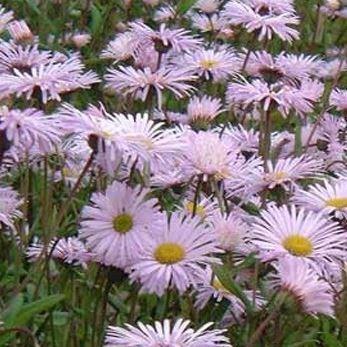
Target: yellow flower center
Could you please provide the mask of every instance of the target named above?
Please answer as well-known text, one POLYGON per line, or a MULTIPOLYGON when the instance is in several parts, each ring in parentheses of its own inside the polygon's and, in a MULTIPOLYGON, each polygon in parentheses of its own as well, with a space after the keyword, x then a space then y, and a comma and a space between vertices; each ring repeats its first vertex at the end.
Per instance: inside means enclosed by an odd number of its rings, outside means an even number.
POLYGON ((174 264, 179 262, 184 259, 185 255, 185 251, 183 247, 176 243, 172 243, 168 242, 169 243, 163 243, 161 244, 155 249, 154 256, 157 261, 162 264, 174 264))
POLYGON ((126 213, 124 213, 117 216, 113 219, 113 227, 115 231, 120 233, 123 234, 127 233, 128 232, 132 229, 133 225, 133 220, 132 216, 126 213))
MULTIPOLYGON (((195 214, 202 218, 204 218, 206 214, 205 208, 202 205, 198 204, 197 203, 195 210, 195 214)), ((188 213, 193 214, 194 208, 194 202, 189 201, 189 202, 186 203, 185 207, 188 212, 188 213)))
POLYGON ((311 254, 313 250, 313 247, 311 241, 306 237, 298 234, 294 234, 289 236, 282 242, 283 247, 290 253, 295 256, 307 256, 311 254))
POLYGON ((215 276, 212 282, 212 286, 215 287, 213 288, 220 292, 226 293, 230 293, 223 285, 217 277, 215 276))
POLYGON ((278 181, 286 179, 288 176, 286 172, 280 171, 279 172, 275 172, 273 177, 274 177, 275 180, 278 181))
POLYGON ((205 59, 207 60, 202 60, 200 63, 202 68, 207 69, 207 70, 210 69, 215 68, 218 64, 219 63, 215 60, 211 59, 205 59))
POLYGON ((338 198, 333 198, 326 201, 326 205, 329 206, 333 207, 337 209, 347 208, 347 197, 336 197, 338 198))

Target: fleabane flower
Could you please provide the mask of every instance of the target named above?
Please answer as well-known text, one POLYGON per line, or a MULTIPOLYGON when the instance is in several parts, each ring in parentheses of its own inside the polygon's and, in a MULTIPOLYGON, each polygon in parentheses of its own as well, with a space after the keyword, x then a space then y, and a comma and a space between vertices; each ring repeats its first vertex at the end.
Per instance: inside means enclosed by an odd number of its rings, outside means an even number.
POLYGON ((293 202, 298 205, 305 207, 307 209, 318 212, 322 211, 323 213, 328 215, 331 214, 337 218, 347 218, 347 177, 343 177, 332 181, 324 180, 324 185, 318 184, 309 186, 309 189, 306 191, 302 189, 297 190, 293 198, 293 202))
POLYGON ((27 43, 31 42, 34 40, 34 36, 26 22, 23 20, 17 20, 10 22, 7 29, 10 35, 16 42, 20 42, 27 43))
POLYGON ((141 41, 145 43, 143 44, 154 45, 155 50, 160 53, 166 53, 171 50, 176 53, 187 52, 194 50, 199 47, 202 42, 202 40, 195 37, 188 31, 182 28, 177 29, 173 29, 167 28, 165 23, 160 24, 159 30, 154 30, 145 24, 141 22, 134 22, 130 24, 130 31, 141 41))
MULTIPOLYGON (((257 51, 250 53, 245 69, 247 73, 253 76, 261 77, 269 83, 273 83, 280 79, 284 81, 287 79, 296 80, 300 81, 300 80, 309 78, 318 72, 321 62, 317 57, 302 54, 300 55, 290 54, 286 52, 283 52, 276 56, 274 56, 265 51, 257 51)), ((245 60, 247 55, 242 55, 243 60, 245 60)))
POLYGON ((137 256, 139 251, 144 247, 144 242, 143 238, 146 233, 151 233, 151 238, 161 225, 161 216, 158 210, 156 199, 145 199, 148 190, 142 190, 138 187, 133 189, 124 184, 115 181, 107 187, 105 193, 93 193, 90 205, 83 208, 79 237, 86 241, 87 246, 95 255, 102 264, 115 266, 121 268, 131 265, 137 256))
POLYGON ((187 112, 188 122, 199 125, 208 125, 219 115, 224 111, 222 104, 221 99, 217 98, 213 98, 205 95, 200 98, 196 96, 192 97, 189 102, 187 108, 187 112))
POLYGON ((337 110, 347 112, 347 90, 336 88, 336 89, 332 91, 330 98, 330 103, 331 105, 336 107, 337 110))
POLYGON ((112 120, 125 141, 125 150, 127 154, 135 160, 140 157, 144 161, 149 163, 155 166, 159 161, 166 162, 169 155, 171 159, 179 154, 180 154, 183 147, 180 141, 180 134, 171 129, 164 129, 162 121, 156 123, 150 119, 148 114, 138 114, 134 116, 130 115, 114 114, 112 120))
POLYGON ((25 96, 29 100, 33 95, 34 91, 40 90, 42 102, 46 103, 50 100, 56 100, 61 101, 61 94, 67 93, 79 89, 88 89, 93 84, 101 82, 96 74, 90 71, 84 72, 84 66, 78 56, 74 55, 62 62, 49 61, 47 64, 42 64, 37 66, 31 67, 30 71, 21 71, 17 69, 13 69, 13 73, 8 73, 2 74, 0 84, 0 98, 6 98, 13 94, 17 97, 25 96))
POLYGON ((10 187, 0 187, 0 222, 14 230, 14 224, 15 220, 23 217, 23 215, 19 208, 22 205, 23 201, 19 196, 19 194, 10 187))
POLYGON ((250 242, 258 249, 260 257, 264 260, 287 257, 292 258, 301 258, 318 267, 320 263, 328 261, 336 261, 344 259, 346 250, 346 232, 335 222, 330 221, 321 213, 317 213, 302 209, 298 209, 294 206, 283 205, 282 207, 271 206, 266 210, 262 211, 260 217, 256 217, 250 233, 250 242))
POLYGON ((179 319, 173 324, 168 320, 164 320, 163 323, 156 321, 154 326, 148 325, 138 322, 138 328, 126 323, 125 328, 109 326, 106 335, 105 343, 104 347, 152 347, 156 346, 169 347, 176 347, 180 346, 189 347, 232 347, 229 342, 228 338, 222 335, 226 331, 216 329, 208 330, 214 323, 208 323, 196 330, 189 328, 190 321, 179 319))
POLYGON ((199 10, 205 13, 210 14, 217 11, 219 7, 220 3, 220 0, 198 0, 195 5, 194 7, 199 10))
MULTIPOLYGON (((230 25, 240 25, 245 28, 249 32, 256 32, 259 41, 267 39, 268 40, 272 39, 275 33, 281 40, 291 42, 299 38, 299 32, 292 27, 299 24, 299 18, 292 12, 285 8, 281 9, 278 7, 278 2, 272 1, 268 4, 268 1, 260 1, 248 0, 246 1, 232 0, 227 2, 223 11, 223 15, 230 25)), ((289 4, 288 0, 285 4, 289 4)))
POLYGON ((8 24, 13 18, 13 11, 7 11, 6 13, 6 9, 1 5, 0 6, 0 32, 4 31, 6 28, 8 24))
POLYGON ((190 69, 195 73, 207 80, 221 81, 226 79, 236 73, 240 68, 240 63, 234 51, 230 47, 224 46, 223 47, 206 49, 202 48, 197 50, 182 57, 182 61, 179 61, 179 65, 183 64, 185 66, 190 69))
POLYGON ((183 67, 177 69, 167 66, 161 68, 154 72, 150 68, 136 69, 130 66, 127 67, 121 66, 117 69, 109 69, 109 70, 105 77, 107 83, 106 86, 118 94, 125 96, 129 95, 136 99, 146 101, 151 90, 156 94, 158 106, 161 110, 162 104, 162 95, 165 90, 171 91, 177 98, 182 98, 189 95, 194 88, 190 83, 197 79, 191 68, 183 67))
POLYGON ((319 81, 307 79, 302 80, 299 86, 291 85, 284 85, 281 83, 275 83, 270 85, 260 79, 256 79, 249 82, 245 80, 229 83, 228 89, 226 95, 228 102, 232 105, 239 104, 243 106, 248 106, 253 105, 260 106, 264 111, 268 111, 272 107, 278 108, 279 112, 286 118, 290 110, 294 110, 302 117, 313 111, 314 106, 324 92, 324 85, 319 81))
POLYGON ((103 50, 101 54, 101 58, 114 60, 115 62, 124 61, 134 57, 136 49, 139 45, 139 41, 136 37, 132 32, 127 31, 127 32, 117 34, 115 38, 108 43, 107 47, 103 50))
POLYGON ((15 69, 23 72, 30 71, 32 67, 38 66, 43 64, 47 64, 50 60, 54 59, 52 52, 39 49, 37 44, 28 45, 24 46, 16 43, 12 41, 8 42, 0 40, 0 73, 12 73, 15 69))
POLYGON ((290 188, 295 186, 297 180, 307 178, 312 178, 319 177, 323 169, 323 164, 322 160, 308 156, 302 155, 303 156, 284 159, 278 159, 274 165, 271 160, 267 163, 268 168, 267 172, 263 172, 259 182, 262 185, 267 186, 270 190, 279 185, 286 189, 290 188))
POLYGON ((58 260, 70 265, 80 265, 86 269, 88 263, 93 260, 94 254, 87 250, 83 242, 82 242, 76 237, 69 237, 67 238, 55 239, 51 240, 46 247, 42 242, 38 241, 33 243, 28 247, 26 251, 26 255, 30 262, 35 262, 39 260, 44 259, 49 256, 53 259, 58 260))
POLYGON ((236 251, 243 248, 244 243, 246 237, 249 231, 250 227, 242 218, 238 213, 232 212, 228 215, 219 212, 215 212, 208 220, 214 233, 215 233, 221 248, 227 251, 236 251))
POLYGON ((217 246, 215 235, 211 231, 201 224, 201 218, 184 218, 183 214, 174 213, 158 233, 152 233, 142 245, 139 249, 137 259, 130 268, 131 272, 129 277, 133 280, 139 280, 142 286, 142 291, 156 294, 162 296, 168 288, 176 288, 182 295, 190 286, 194 286, 204 273, 206 265, 220 262, 214 255, 222 252, 217 246))
POLYGON ((324 314, 330 316, 334 316, 334 296, 329 284, 318 276, 316 272, 305 262, 300 259, 285 258, 280 260, 278 265, 276 266, 278 272, 275 276, 275 281, 276 287, 281 289, 285 294, 292 298, 302 312, 311 315, 324 314))
POLYGON ((5 106, 0 108, 0 128, 6 135, 7 140, 16 146, 22 147, 26 150, 30 149, 35 145, 39 151, 44 152, 52 151, 56 145, 60 142, 60 137, 61 133, 58 127, 57 117, 44 115, 42 111, 32 108, 22 110, 16 109, 9 109, 5 106))

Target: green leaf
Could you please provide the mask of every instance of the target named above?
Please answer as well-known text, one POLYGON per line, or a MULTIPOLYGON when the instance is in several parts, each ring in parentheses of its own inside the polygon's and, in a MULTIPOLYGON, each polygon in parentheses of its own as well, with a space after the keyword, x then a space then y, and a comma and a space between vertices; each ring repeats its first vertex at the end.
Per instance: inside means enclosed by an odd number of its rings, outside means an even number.
POLYGON ((196 0, 180 0, 178 4, 177 9, 178 13, 183 14, 184 14, 198 1, 196 0))
POLYGON ((247 314, 251 315, 253 312, 253 308, 251 303, 239 285, 231 278, 230 271, 226 265, 221 265, 223 266, 217 266, 213 267, 213 270, 215 274, 224 287, 239 298, 240 298, 245 305, 246 310, 247 314))
POLYGON ((93 4, 91 11, 91 31, 94 35, 100 31, 103 24, 103 16, 101 11, 94 5, 93 4))
POLYGON ((330 333, 326 333, 323 335, 324 345, 326 347, 343 347, 343 345, 341 344, 336 336, 330 333))
POLYGON ((22 306, 16 317, 11 322, 11 326, 23 326, 32 318, 37 314, 49 310, 64 299, 64 295, 58 294, 56 295, 52 295, 22 306))
POLYGON ((13 326, 13 323, 17 316, 23 306, 24 301, 23 296, 23 294, 20 294, 13 298, 9 304, 8 308, 4 311, 2 315, 2 319, 5 323, 5 327, 8 326, 13 326))

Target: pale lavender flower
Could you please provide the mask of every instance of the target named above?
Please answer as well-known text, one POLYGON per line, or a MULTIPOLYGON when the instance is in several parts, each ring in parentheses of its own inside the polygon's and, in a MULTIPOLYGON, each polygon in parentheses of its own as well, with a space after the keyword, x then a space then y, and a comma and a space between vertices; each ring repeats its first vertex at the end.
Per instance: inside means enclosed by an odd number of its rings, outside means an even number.
POLYGON ((61 94, 70 92, 80 88, 84 89, 89 88, 91 84, 97 83, 100 81, 96 74, 90 71, 85 73, 83 72, 84 66, 81 62, 78 56, 74 55, 61 63, 50 62, 45 65, 33 66, 29 72, 25 72, 14 69, 12 74, 6 73, 1 75, 0 86, 0 97, 4 98, 14 94, 18 97, 25 95, 27 99, 31 98, 35 90, 39 89, 41 93, 42 102, 45 103, 50 100, 61 100, 61 94))
POLYGON ((37 44, 23 46, 12 41, 8 42, 0 40, 0 73, 12 73, 16 69, 20 71, 30 71, 31 68, 43 64, 48 64, 53 56, 51 52, 47 51, 43 51, 39 50, 37 44))
POLYGON ((308 192, 302 189, 297 190, 293 198, 294 203, 307 209, 318 212, 322 212, 327 215, 331 214, 337 218, 347 218, 347 177, 342 177, 331 182, 324 180, 324 185, 317 184, 309 186, 308 192))
POLYGON ((35 262, 41 259, 44 259, 51 254, 51 258, 58 260, 71 265, 80 265, 86 269, 88 263, 94 259, 94 254, 87 250, 83 242, 82 242, 76 237, 68 237, 67 238, 57 239, 52 239, 46 247, 42 242, 38 241, 33 243, 28 247, 26 251, 26 255, 30 262, 35 262))
POLYGON ((185 55, 178 63, 183 65, 190 69, 195 73, 203 77, 207 80, 211 79, 217 81, 224 80, 233 75, 240 69, 240 62, 235 53, 229 46, 223 46, 218 48, 206 49, 202 48, 195 51, 191 53, 185 55))
POLYGON ((238 148, 242 152, 249 152, 254 153, 258 152, 259 140, 259 132, 253 129, 245 129, 242 125, 236 126, 229 126, 223 131, 223 137, 228 139, 232 144, 233 147, 238 148))
POLYGON ((194 13, 191 17, 192 22, 192 26, 198 29, 203 32, 219 32, 227 28, 227 24, 225 19, 217 14, 208 15, 206 14, 194 13))
POLYGON ((213 98, 204 94, 202 97, 195 96, 191 98, 188 104, 187 109, 187 115, 189 123, 198 123, 209 124, 219 115, 224 111, 222 107, 223 107, 221 99, 217 98, 213 98))
POLYGON ((148 325, 138 322, 138 328, 126 323, 125 328, 109 326, 106 334, 106 338, 104 347, 152 347, 156 346, 165 347, 176 347, 180 346, 189 347, 232 347, 229 342, 229 339, 223 336, 224 330, 212 329, 214 330, 208 330, 214 323, 209 323, 205 324, 196 331, 188 327, 191 322, 187 320, 179 319, 172 325, 169 320, 164 320, 163 323, 156 321, 154 326, 148 325))
POLYGON ((336 88, 336 89, 332 91, 330 98, 330 103, 331 105, 336 107, 337 110, 347 112, 347 90, 336 88))
POLYGON ((12 229, 15 229, 14 222, 15 224, 15 220, 23 217, 23 215, 19 208, 23 204, 23 200, 20 198, 18 193, 9 187, 0 187, 0 222, 12 229))
POLYGON ((17 42, 22 42, 26 43, 31 42, 34 40, 34 36, 26 22, 23 20, 15 20, 8 24, 8 25, 7 29, 12 39, 16 41, 17 42))
POLYGON ((249 32, 256 32, 259 40, 265 40, 263 39, 271 40, 275 33, 281 40, 291 42, 299 38, 299 32, 291 27, 299 24, 299 18, 291 11, 275 11, 275 4, 279 2, 271 1, 271 6, 266 6, 267 1, 254 1, 252 0, 244 2, 237 0, 230 0, 225 6, 223 13, 223 15, 230 25, 241 25, 249 32))
POLYGON ((138 114, 134 116, 130 115, 114 114, 112 120, 120 133, 124 139, 126 155, 129 155, 134 161, 140 159, 140 162, 148 162, 152 167, 156 166, 159 162, 166 163, 168 159, 172 160, 176 156, 180 154, 183 147, 182 143, 180 141, 180 134, 172 129, 164 129, 164 122, 155 122, 149 118, 148 114, 138 114))
POLYGON ((305 262, 300 259, 286 258, 281 260, 276 267, 278 272, 275 276, 275 287, 280 288, 294 299, 297 303, 300 310, 310 315, 324 314, 330 316, 334 316, 334 296, 330 285, 325 281, 319 278, 316 272, 305 262))
POLYGON ((236 212, 231 212, 228 216, 220 212, 215 212, 208 220, 214 233, 215 233, 221 248, 227 251, 234 251, 242 248, 245 241, 245 238, 250 228, 246 221, 243 220, 240 214, 236 212))
POLYGON ((298 87, 289 85, 275 84, 270 85, 259 79, 249 82, 245 80, 238 82, 229 83, 227 94, 227 99, 230 104, 239 104, 246 106, 254 104, 257 105, 261 105, 264 111, 268 111, 272 105, 279 108, 278 109, 285 118, 291 109, 292 109, 302 116, 313 111, 314 103, 318 101, 324 90, 324 86, 321 82, 313 80, 303 80, 298 87))
POLYGON ((121 61, 125 61, 129 59, 134 57, 136 49, 139 45, 139 41, 137 37, 131 32, 127 31, 127 32, 117 34, 113 40, 108 43, 107 47, 103 50, 101 54, 101 58, 112 59, 116 62, 121 61))
POLYGON ((166 22, 171 20, 175 18, 177 14, 177 12, 176 8, 170 5, 166 5, 161 7, 155 12, 154 16, 154 20, 157 22, 166 22))
POLYGON ((0 108, 0 130, 4 131, 8 140, 16 146, 21 146, 26 150, 31 149, 34 145, 42 152, 51 152, 60 141, 60 136, 61 134, 58 127, 56 117, 52 116, 46 116, 42 111, 32 108, 22 110, 16 109, 9 110, 8 107, 4 106, 0 108))
POLYGON ((264 261, 284 257, 304 259, 312 265, 318 267, 321 262, 331 261, 336 262, 345 258, 346 246, 346 231, 340 227, 338 223, 329 220, 323 214, 296 208, 293 204, 290 206, 284 205, 280 207, 274 206, 269 206, 267 210, 262 211, 260 217, 256 217, 252 226, 249 237, 249 242, 257 248, 260 256, 264 261))
POLYGON ((139 22, 134 22, 129 24, 131 32, 141 41, 146 41, 141 43, 143 44, 147 41, 149 45, 154 45, 155 50, 161 53, 166 53, 170 50, 177 53, 184 52, 188 52, 196 49, 202 44, 202 40, 195 37, 188 31, 182 28, 178 29, 170 29, 166 27, 166 24, 162 23, 157 31, 151 28, 143 23, 139 22))
MULTIPOLYGON (((301 81, 302 79, 306 79, 317 73, 320 66, 321 62, 314 56, 307 56, 303 54, 300 55, 290 54, 283 52, 276 57, 265 51, 258 51, 250 53, 245 69, 251 76, 262 77, 268 82, 273 83, 280 79, 285 81, 285 78, 294 79, 301 81)), ((247 58, 243 55, 243 60, 247 58)))
POLYGON ((130 95, 145 102, 152 87, 157 96, 158 107, 161 108, 162 104, 162 95, 164 90, 171 91, 178 99, 189 95, 194 88, 190 83, 197 78, 192 72, 190 68, 183 68, 177 69, 170 67, 163 67, 153 73, 150 68, 136 69, 130 66, 126 67, 120 66, 118 70, 110 69, 105 76, 107 82, 107 86, 118 94, 125 96, 130 95))
POLYGON ((278 159, 276 163, 271 162, 273 161, 268 161, 268 168, 267 172, 263 172, 259 180, 260 180, 259 184, 263 185, 271 189, 272 189, 278 185, 286 189, 291 188, 296 185, 296 181, 302 179, 309 178, 313 178, 321 176, 323 169, 323 161, 313 157, 303 155, 299 157, 293 157, 285 159, 278 159))
POLYGON ((217 11, 220 5, 220 0, 198 0, 195 5, 194 7, 199 10, 205 13, 210 14, 217 11))
POLYGON ((158 233, 154 233, 141 243, 141 247, 138 248, 138 256, 131 267, 130 279, 141 281, 143 292, 155 293, 161 297, 168 288, 175 288, 182 294, 191 286, 195 285, 204 274, 206 265, 220 262, 213 254, 222 252, 217 246, 216 238, 212 232, 202 225, 200 218, 184 218, 182 214, 173 213, 167 222, 158 233))
POLYGON ((86 241, 86 245, 92 252, 96 254, 98 261, 106 265, 110 265, 123 268, 132 264, 138 258, 138 253, 146 247, 144 239, 145 235, 149 232, 153 238, 155 233, 162 228, 161 216, 156 205, 158 203, 156 199, 151 199, 145 200, 148 190, 141 190, 139 186, 133 189, 124 184, 116 181, 106 188, 105 193, 93 193, 91 200, 91 204, 85 207, 82 212, 81 227, 79 233, 79 237, 86 241))
POLYGON ((8 24, 13 18, 13 11, 7 11, 6 13, 6 9, 1 5, 0 6, 0 32, 4 31, 8 25, 8 24))

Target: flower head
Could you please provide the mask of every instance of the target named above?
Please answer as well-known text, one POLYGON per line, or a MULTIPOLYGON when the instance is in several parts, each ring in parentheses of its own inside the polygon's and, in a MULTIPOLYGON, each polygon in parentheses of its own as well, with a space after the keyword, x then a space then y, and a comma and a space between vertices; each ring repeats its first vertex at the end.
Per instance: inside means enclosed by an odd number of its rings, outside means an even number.
POLYGON ((18 218, 22 218, 23 215, 19 208, 23 202, 19 197, 18 193, 9 187, 0 187, 0 222, 13 229, 14 229, 14 221, 18 218))
POLYGON ((338 224, 327 219, 320 213, 316 213, 302 209, 297 209, 293 206, 289 207, 285 205, 280 207, 272 206, 261 213, 261 217, 257 217, 250 232, 250 242, 259 249, 260 254, 263 259, 269 259, 287 257, 304 259, 311 263, 314 262, 318 263, 326 261, 335 261, 341 259, 345 256, 346 246, 346 233, 338 224))
POLYGON ((333 316, 334 298, 329 284, 320 278, 309 265, 300 259, 284 258, 279 263, 277 267, 278 273, 275 281, 276 285, 295 300, 301 310, 306 313, 312 315, 323 314, 333 316))
POLYGON ((133 189, 121 183, 115 181, 114 183, 107 187, 105 193, 94 193, 91 198, 91 204, 83 209, 81 225, 79 237, 87 242, 86 244, 97 257, 100 262, 106 265, 110 265, 122 268, 131 265, 133 261, 137 258, 137 254, 144 246, 144 234, 149 233, 154 234, 161 226, 161 217, 156 206, 157 199, 144 200, 148 191, 144 190, 141 191, 139 187, 133 189))
POLYGON ((212 330, 206 330, 214 323, 207 323, 195 331, 191 328, 188 328, 190 321, 181 319, 178 319, 171 327, 170 320, 164 320, 164 322, 155 322, 154 326, 144 324, 139 322, 137 327, 126 324, 125 328, 109 326, 106 336, 105 347, 152 347, 156 346, 165 347, 176 347, 180 346, 189 347, 200 347, 204 346, 213 347, 232 347, 227 338, 222 335, 225 331, 216 329, 212 330))
POLYGON ((131 267, 131 271, 130 277, 134 280, 139 280, 142 285, 142 291, 154 293, 160 296, 170 287, 174 287, 181 293, 185 292, 191 285, 195 285, 204 272, 204 268, 209 264, 220 262, 213 254, 222 252, 217 246, 216 239, 214 235, 200 223, 200 218, 185 218, 180 214, 174 213, 160 232, 151 235, 143 244, 139 251, 139 256, 131 267))

